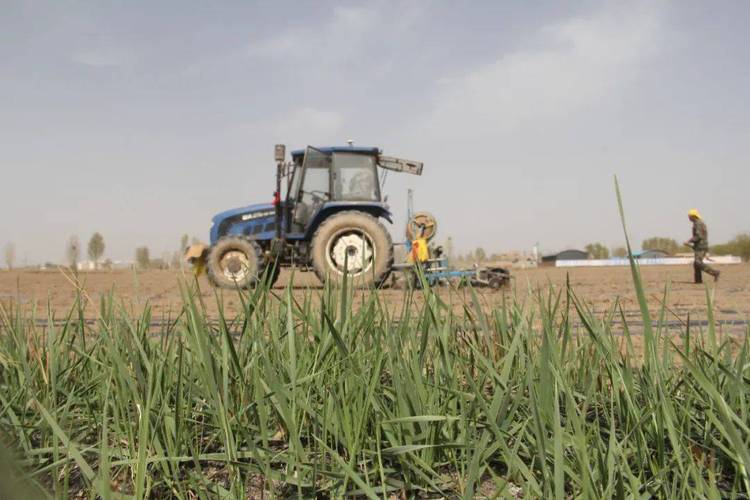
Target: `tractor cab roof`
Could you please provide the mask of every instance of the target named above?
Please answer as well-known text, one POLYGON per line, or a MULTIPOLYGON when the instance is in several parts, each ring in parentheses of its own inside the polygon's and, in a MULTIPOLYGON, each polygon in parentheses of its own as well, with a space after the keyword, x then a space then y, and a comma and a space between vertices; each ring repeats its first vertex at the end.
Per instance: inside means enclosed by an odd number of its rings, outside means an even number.
MULTIPOLYGON (((412 161, 393 157, 383 156, 381 149, 374 147, 346 146, 331 146, 327 147, 314 148, 324 154, 345 153, 351 153, 376 157, 378 166, 384 169, 408 173, 415 175, 421 175, 423 166, 423 162, 412 161)), ((300 164, 304 158, 305 150, 301 149, 292 151, 291 155, 294 162, 300 164)))
MULTIPOLYGON (((317 150, 325 154, 348 152, 349 153, 353 153, 371 155, 379 155, 381 152, 379 148, 373 147, 351 146, 329 146, 327 147, 316 147, 317 150)), ((300 149, 291 151, 291 156, 294 158, 303 156, 305 152, 305 149, 300 149)))

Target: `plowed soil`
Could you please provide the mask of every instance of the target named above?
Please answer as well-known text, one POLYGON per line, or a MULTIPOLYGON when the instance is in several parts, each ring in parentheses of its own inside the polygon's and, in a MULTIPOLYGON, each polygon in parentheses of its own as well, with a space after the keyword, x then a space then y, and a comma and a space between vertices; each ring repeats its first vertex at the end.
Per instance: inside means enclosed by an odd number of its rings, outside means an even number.
MULTIPOLYGON (((564 290, 568 280, 577 297, 602 318, 618 301, 628 319, 637 325, 640 317, 629 268, 545 268, 513 271, 513 284, 501 292, 478 288, 481 303, 487 308, 499 302, 505 294, 514 294, 518 297, 534 296, 539 289, 546 298, 551 286, 554 291, 564 290)), ((126 309, 137 315, 149 304, 154 319, 172 317, 180 309, 181 299, 180 283, 191 283, 193 279, 191 272, 155 270, 143 271, 119 270, 113 271, 80 272, 79 279, 89 303, 85 309, 85 316, 93 320, 96 316, 96 307, 102 295, 113 291, 126 309)), ((25 309, 36 307, 36 318, 46 318, 48 304, 59 319, 74 305, 77 293, 74 278, 69 272, 20 270, 0 272, 0 300, 6 307, 12 303, 20 303, 25 309)), ((641 269, 650 309, 659 312, 666 292, 667 320, 680 325, 688 320, 698 325, 706 320, 707 287, 692 284, 692 268, 688 266, 649 266, 641 269)), ((706 279, 708 292, 714 303, 715 316, 719 325, 735 333, 747 331, 746 323, 750 317, 750 264, 720 266, 723 275, 716 285, 711 278, 706 279)), ((320 284, 312 273, 296 271, 294 275, 294 294, 300 296, 308 289, 320 289, 320 284)), ((202 296, 210 314, 216 314, 214 290, 202 276, 199 281, 202 296)), ((459 309, 463 305, 462 295, 469 292, 439 288, 439 295, 459 309)), ((384 289, 379 292, 382 298, 398 309, 405 291, 398 289, 384 289)), ((222 300, 229 315, 238 309, 240 302, 235 292, 224 290, 222 300)), ((285 269, 274 289, 274 293, 281 293, 292 275, 285 269)))

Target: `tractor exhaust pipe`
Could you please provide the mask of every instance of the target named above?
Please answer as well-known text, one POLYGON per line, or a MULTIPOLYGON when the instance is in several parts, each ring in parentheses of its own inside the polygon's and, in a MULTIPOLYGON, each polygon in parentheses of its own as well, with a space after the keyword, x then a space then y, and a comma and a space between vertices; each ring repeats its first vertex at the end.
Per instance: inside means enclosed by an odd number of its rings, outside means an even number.
POLYGON ((285 145, 281 144, 277 144, 275 147, 275 161, 277 162, 276 183, 276 190, 274 194, 274 199, 273 203, 275 208, 275 212, 276 222, 275 226, 276 232, 276 239, 280 241, 282 234, 282 219, 281 188, 282 178, 284 174, 285 150, 285 145))

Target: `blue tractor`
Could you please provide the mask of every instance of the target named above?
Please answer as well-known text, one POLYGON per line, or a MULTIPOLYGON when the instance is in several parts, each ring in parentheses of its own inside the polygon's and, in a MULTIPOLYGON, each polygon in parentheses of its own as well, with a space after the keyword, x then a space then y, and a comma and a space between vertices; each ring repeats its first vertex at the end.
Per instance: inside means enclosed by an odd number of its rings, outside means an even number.
POLYGON ((291 152, 291 161, 287 162, 284 145, 277 145, 274 152, 277 164, 276 187, 273 203, 251 205, 222 212, 214 216, 210 234, 210 246, 192 254, 192 262, 205 268, 210 281, 217 286, 227 288, 252 288, 265 279, 271 284, 276 281, 280 268, 294 265, 312 269, 320 280, 341 280, 345 274, 363 286, 379 286, 388 278, 393 266, 393 242, 382 220, 392 223, 392 215, 382 196, 380 169, 421 175, 423 163, 384 156, 378 148, 350 146, 341 147, 309 147, 291 152))

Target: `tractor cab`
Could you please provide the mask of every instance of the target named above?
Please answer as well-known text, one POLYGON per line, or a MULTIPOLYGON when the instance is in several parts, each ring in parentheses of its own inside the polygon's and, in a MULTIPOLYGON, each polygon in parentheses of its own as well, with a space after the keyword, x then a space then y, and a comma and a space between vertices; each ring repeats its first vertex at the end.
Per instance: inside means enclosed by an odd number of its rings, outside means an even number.
MULTIPOLYGON (((378 148, 349 146, 315 148, 310 146, 302 150, 291 151, 292 162, 288 164, 283 163, 283 146, 279 146, 277 161, 279 165, 279 175, 287 178, 287 191, 285 203, 279 201, 284 237, 293 240, 310 238, 317 225, 333 213, 344 210, 357 210, 391 221, 391 215, 382 197, 378 168, 421 176, 423 164, 419 162, 384 156, 378 148)), ((277 193, 282 189, 279 181, 277 193)))
POLYGON ((377 170, 379 149, 375 148, 334 147, 324 148, 309 147, 302 151, 293 151, 292 158, 294 167, 288 187, 286 200, 288 228, 288 233, 298 233, 306 230, 316 214, 328 203, 368 204, 381 202, 381 196, 377 170))

